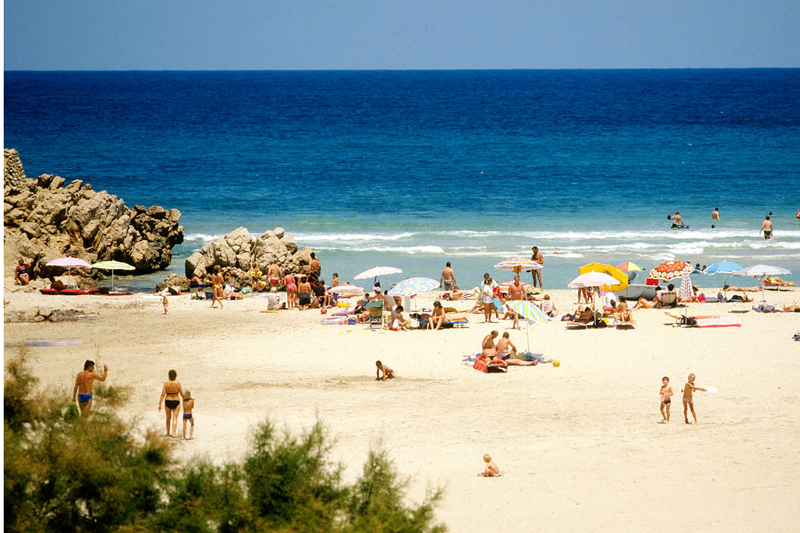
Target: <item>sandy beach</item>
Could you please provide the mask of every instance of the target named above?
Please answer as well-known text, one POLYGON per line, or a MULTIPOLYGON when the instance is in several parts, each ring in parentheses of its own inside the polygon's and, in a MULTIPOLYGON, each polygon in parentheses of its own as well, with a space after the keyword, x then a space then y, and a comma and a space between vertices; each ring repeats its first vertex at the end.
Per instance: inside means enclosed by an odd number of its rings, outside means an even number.
MULTIPOLYGON (((167 316, 153 295, 54 297, 26 291, 5 278, 5 315, 32 308, 71 308, 96 313, 98 318, 60 323, 5 323, 5 360, 26 342, 75 340, 81 344, 30 348, 34 373, 41 378, 40 386, 68 395, 85 358, 109 365, 109 384, 131 386, 133 394, 122 415, 145 426, 164 430, 164 415, 157 410, 159 394, 169 369, 177 369, 179 382, 195 396, 195 441, 173 441, 179 458, 205 455, 218 463, 243 457, 252 425, 266 418, 297 433, 320 418, 336 441, 332 458, 345 464, 347 477, 357 477, 369 448, 382 442, 401 473, 411 477, 409 496, 418 501, 432 485, 447 489, 436 518, 454 531, 645 531, 664 530, 738 532, 796 530, 797 496, 800 486, 800 396, 796 382, 800 372, 800 344, 791 339, 800 326, 800 314, 730 313, 751 308, 752 304, 691 304, 688 313, 739 318, 743 327, 707 329, 673 327, 663 310, 636 311, 636 329, 567 330, 563 322, 530 326, 530 349, 562 362, 560 367, 511 368, 507 374, 484 374, 462 364, 462 356, 477 351, 482 338, 492 329, 511 332, 511 341, 524 350, 527 333, 510 329, 511 321, 485 325, 482 315, 471 315, 469 328, 440 331, 369 331, 366 326, 322 326, 319 310, 263 313, 267 300, 255 298, 226 302, 224 309, 209 309, 209 302, 172 296, 167 316), (697 386, 718 386, 718 394, 694 393, 699 425, 684 424, 680 392, 689 373, 697 374, 697 386), (669 376, 675 393, 670 424, 659 424, 659 391, 662 376, 669 376), (484 453, 491 453, 504 475, 497 479, 478 478, 484 453), (384 383, 375 381, 375 359, 392 367, 401 378, 384 383)), ((561 312, 574 310, 575 290, 547 290, 561 312)), ((770 305, 800 304, 800 289, 765 294, 770 305)), ((429 307, 437 293, 433 291, 415 299, 416 307, 429 307)), ((454 302, 456 309, 470 309, 472 302, 454 302)))

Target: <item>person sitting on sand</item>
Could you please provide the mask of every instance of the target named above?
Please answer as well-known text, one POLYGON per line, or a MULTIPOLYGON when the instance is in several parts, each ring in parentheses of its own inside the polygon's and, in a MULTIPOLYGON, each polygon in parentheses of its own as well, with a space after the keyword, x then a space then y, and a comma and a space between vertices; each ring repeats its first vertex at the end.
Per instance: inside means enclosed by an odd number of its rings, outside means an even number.
POLYGON ((272 287, 267 297, 267 303, 268 301, 267 310, 277 310, 285 308, 286 304, 281 304, 280 297, 277 292, 277 287, 272 287))
POLYGON ((409 323, 408 320, 404 319, 403 314, 404 309, 402 305, 398 305, 392 312, 391 325, 391 329, 394 331, 407 331, 409 323))
POLYGON ((31 268, 30 264, 26 262, 24 258, 20 258, 16 267, 14 277, 16 282, 22 285, 28 285, 30 282, 30 275, 29 271, 31 268))
POLYGON ((446 314, 440 302, 436 300, 433 304, 433 310, 428 321, 427 329, 439 330, 447 320, 446 318, 446 314))
POLYGON ((62 281, 58 280, 56 280, 52 275, 48 278, 50 282, 50 289, 52 290, 61 291, 66 289, 66 287, 62 281))
POLYGON ((539 360, 525 361, 518 359, 517 347, 510 341, 510 335, 508 332, 504 332, 502 338, 498 341, 496 349, 495 362, 499 362, 501 361, 508 365, 525 366, 536 366, 539 360))
POLYGON ((500 477, 501 475, 498 465, 494 462, 489 454, 486 454, 482 457, 486 464, 484 471, 478 474, 478 477, 500 477))
POLYGON ((383 364, 379 359, 376 363, 377 370, 376 375, 377 375, 376 380, 384 382, 388 379, 400 378, 394 372, 391 368, 383 364))
POLYGON ((768 285, 787 286, 796 286, 796 283, 786 281, 778 277, 772 276, 767 276, 763 282, 768 285))
POLYGON ((580 307, 575 311, 574 317, 575 315, 575 321, 580 322, 593 322, 595 319, 595 314, 588 306, 581 310, 580 307))
POLYGON ((540 305, 540 307, 544 314, 553 319, 557 314, 557 309, 554 303, 550 298, 550 294, 545 294, 543 299, 540 305))
POLYGON ((183 408, 184 412, 183 417, 183 438, 184 440, 192 440, 194 427, 195 424, 192 412, 194 405, 194 400, 191 395, 191 391, 184 391, 183 400, 183 408), (188 439, 187 439, 186 434, 187 420, 190 424, 190 434, 188 439))
POLYGON ((638 309, 642 308, 649 309, 657 307, 661 303, 657 295, 651 300, 648 300, 643 297, 640 297, 637 302, 632 309, 638 309))

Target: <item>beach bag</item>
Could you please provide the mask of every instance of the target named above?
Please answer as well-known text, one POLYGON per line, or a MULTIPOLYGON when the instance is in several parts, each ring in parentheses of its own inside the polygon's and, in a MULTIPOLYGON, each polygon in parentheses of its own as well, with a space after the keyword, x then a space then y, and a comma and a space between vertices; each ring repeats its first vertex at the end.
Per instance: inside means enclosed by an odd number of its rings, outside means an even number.
POLYGON ((64 415, 64 420, 68 422, 77 419, 80 415, 78 408, 75 402, 72 402, 66 411, 64 415))

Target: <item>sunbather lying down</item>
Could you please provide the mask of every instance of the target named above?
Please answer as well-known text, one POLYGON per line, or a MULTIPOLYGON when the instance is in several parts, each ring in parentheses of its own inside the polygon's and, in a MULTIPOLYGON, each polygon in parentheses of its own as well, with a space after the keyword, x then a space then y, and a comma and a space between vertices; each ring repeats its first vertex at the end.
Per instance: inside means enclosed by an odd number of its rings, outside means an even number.
POLYGON ((789 305, 783 307, 784 312, 795 312, 800 313, 800 306, 798 305, 789 305))
POLYGON ((760 289, 756 287, 737 287, 726 285, 723 287, 723 291, 749 292, 760 292, 760 289))
POLYGON ((771 276, 773 277, 767 277, 764 281, 764 283, 769 285, 788 286, 796 286, 796 284, 792 282, 788 282, 777 277, 771 276))

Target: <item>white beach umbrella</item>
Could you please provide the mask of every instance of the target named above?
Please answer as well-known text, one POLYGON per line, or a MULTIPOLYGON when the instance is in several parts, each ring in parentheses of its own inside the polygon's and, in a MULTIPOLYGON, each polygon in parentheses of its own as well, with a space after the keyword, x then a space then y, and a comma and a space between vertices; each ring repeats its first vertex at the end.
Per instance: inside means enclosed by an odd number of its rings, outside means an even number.
MULTIPOLYGON (((752 266, 744 268, 733 273, 732 276, 737 277, 753 276, 754 277, 785 275, 791 274, 790 270, 780 267, 760 264, 752 266)), ((766 301, 764 295, 764 286, 762 282, 761 287, 762 291, 762 303, 766 301)))
POLYGON ((619 283, 619 281, 613 277, 605 273, 592 271, 582 274, 571 281, 568 285, 569 288, 573 288, 613 286, 619 283))
POLYGON ((401 269, 393 267, 382 266, 378 266, 367 270, 355 276, 354 275, 354 279, 364 279, 375 278, 375 283, 378 284, 380 280, 380 276, 390 275, 404 272, 401 269))
POLYGON ((343 297, 347 297, 358 296, 363 295, 365 292, 363 288, 348 283, 339 285, 330 289, 331 292, 338 294, 343 297))
POLYGON ((439 282, 431 278, 419 277, 408 278, 396 284, 393 288, 388 291, 388 294, 392 296, 412 296, 429 291, 439 286, 439 282))

